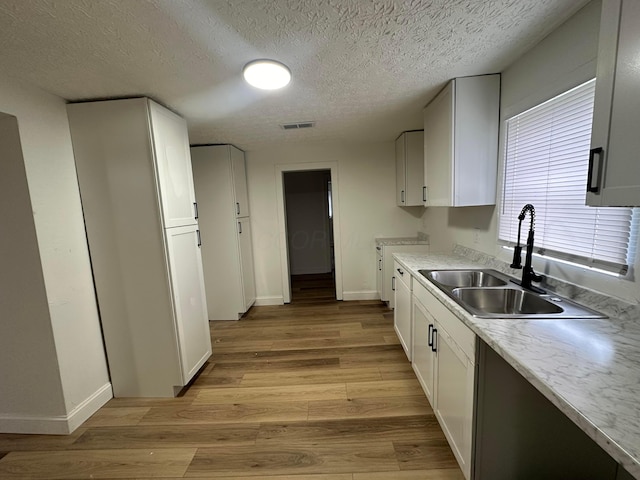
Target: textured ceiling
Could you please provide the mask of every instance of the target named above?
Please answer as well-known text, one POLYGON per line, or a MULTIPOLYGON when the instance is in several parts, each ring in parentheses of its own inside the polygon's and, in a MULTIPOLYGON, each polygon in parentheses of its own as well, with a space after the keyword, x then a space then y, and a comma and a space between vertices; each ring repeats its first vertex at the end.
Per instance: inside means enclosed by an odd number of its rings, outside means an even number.
POLYGON ((586 0, 51 0, 0 0, 0 70, 69 100, 146 95, 154 98, 187 117, 191 143, 233 143, 246 150, 287 142, 312 141, 391 141, 403 130, 421 128, 421 108, 451 77, 499 72, 585 4, 586 0), (290 66, 293 82, 283 91, 263 92, 245 85, 240 77, 243 65, 256 58, 273 58, 290 66), (283 131, 280 123, 316 121, 313 129, 283 131))

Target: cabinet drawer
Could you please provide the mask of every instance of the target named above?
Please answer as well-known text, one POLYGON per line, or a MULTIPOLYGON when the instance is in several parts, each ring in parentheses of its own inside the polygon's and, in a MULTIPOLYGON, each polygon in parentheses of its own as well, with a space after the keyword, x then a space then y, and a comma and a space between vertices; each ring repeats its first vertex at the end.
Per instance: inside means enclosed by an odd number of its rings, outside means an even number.
POLYGON ((396 281, 400 281, 405 284, 409 291, 412 291, 412 277, 408 270, 397 262, 395 260, 394 262, 393 277, 395 277, 396 281))
POLYGON ((421 284, 415 282, 413 293, 427 309, 436 321, 446 330, 453 340, 470 360, 475 364, 475 334, 443 304, 421 284))

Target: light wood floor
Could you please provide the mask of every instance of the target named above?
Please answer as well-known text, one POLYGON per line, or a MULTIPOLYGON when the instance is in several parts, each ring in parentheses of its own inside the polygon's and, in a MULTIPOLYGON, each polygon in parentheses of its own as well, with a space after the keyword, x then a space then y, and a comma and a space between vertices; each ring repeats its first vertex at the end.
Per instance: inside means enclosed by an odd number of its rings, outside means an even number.
POLYGON ((0 435, 0 479, 65 479, 180 478, 298 480, 450 480, 463 478, 455 460, 393 331, 391 311, 378 301, 342 302, 316 298, 311 290, 289 306, 255 307, 239 322, 212 322, 211 331, 214 354, 192 386, 176 399, 113 399, 70 436, 0 435))

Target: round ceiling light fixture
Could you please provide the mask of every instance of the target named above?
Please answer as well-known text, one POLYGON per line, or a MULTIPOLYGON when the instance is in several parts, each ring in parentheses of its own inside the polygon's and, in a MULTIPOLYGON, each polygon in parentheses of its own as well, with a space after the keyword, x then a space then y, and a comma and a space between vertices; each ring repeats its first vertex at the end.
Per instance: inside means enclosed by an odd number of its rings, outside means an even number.
POLYGON ((262 60, 255 60, 246 64, 243 70, 243 75, 247 83, 257 88, 268 90, 273 90, 285 87, 291 81, 291 72, 285 65, 279 62, 272 60, 260 59, 262 60))

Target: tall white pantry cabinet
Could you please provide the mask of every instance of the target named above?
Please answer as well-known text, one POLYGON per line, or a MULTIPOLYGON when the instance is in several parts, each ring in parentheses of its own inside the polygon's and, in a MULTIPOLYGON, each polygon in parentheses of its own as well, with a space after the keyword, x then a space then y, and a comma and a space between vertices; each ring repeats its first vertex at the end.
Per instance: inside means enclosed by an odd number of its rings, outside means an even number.
POLYGON ((238 320, 255 302, 256 296, 252 245, 244 152, 231 145, 192 146, 191 154, 195 185, 195 190, 199 208, 200 227, 202 232, 202 251, 209 318, 211 320, 238 320))
POLYGON ((184 387, 212 354, 203 277, 198 225, 187 131, 184 119, 146 97, 71 104, 67 106, 97 296, 114 397, 173 397, 184 387))

